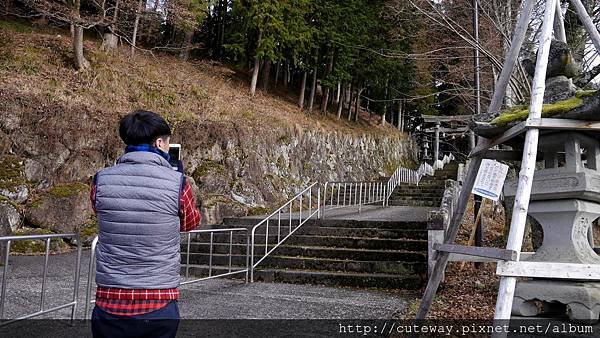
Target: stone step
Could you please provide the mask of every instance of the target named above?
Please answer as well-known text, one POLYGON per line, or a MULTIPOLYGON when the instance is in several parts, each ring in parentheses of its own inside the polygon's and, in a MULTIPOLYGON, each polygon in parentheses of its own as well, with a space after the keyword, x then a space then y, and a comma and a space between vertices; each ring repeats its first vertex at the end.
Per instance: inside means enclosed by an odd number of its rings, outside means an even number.
POLYGON ((327 247, 348 248, 368 249, 391 250, 423 251, 427 251, 427 240, 387 239, 359 237, 334 237, 324 236, 302 235, 294 235, 288 239, 288 244, 311 246, 327 247))
POLYGON ((316 226, 331 227, 360 228, 378 229, 383 230, 393 229, 398 230, 427 230, 427 221, 386 221, 362 220, 327 219, 326 218, 321 220, 310 220, 303 226, 314 225, 316 226))
MULTIPOLYGON (((307 257, 330 258, 358 260, 408 261, 411 262, 426 261, 426 251, 396 250, 389 250, 361 248, 326 247, 295 245, 284 243, 278 247, 274 254, 286 256, 302 256, 307 257)), ((213 254, 229 254, 231 248, 232 254, 239 255, 246 255, 246 245, 244 244, 226 244, 217 244, 212 247, 213 254)), ((191 254, 199 253, 204 254, 209 253, 210 247, 209 243, 191 243, 190 248, 191 254)), ((254 251, 256 255, 260 254, 264 254, 265 250, 264 242, 259 244, 255 243, 254 251)), ((273 247, 275 243, 270 243, 269 250, 273 247)))
POLYGON ((426 207, 439 207, 441 204, 441 200, 440 202, 432 201, 407 200, 390 200, 388 204, 388 205, 393 206, 405 206, 426 207))
MULTIPOLYGON (((369 228, 355 228, 329 227, 305 225, 297 230, 291 238, 297 235, 314 236, 326 236, 331 238, 342 237, 357 237, 379 239, 427 239, 427 232, 423 230, 385 229, 369 228)), ((213 242, 226 243, 230 241, 230 233, 214 233, 213 238, 213 242)), ((245 243, 247 237, 245 233, 237 233, 235 231, 231 237, 232 243, 245 243)), ((269 227, 269 243, 277 241, 278 235, 276 227, 269 227)), ((210 242, 210 237, 207 233, 199 236, 192 236, 192 242, 210 242)), ((259 228, 255 234, 255 241, 260 242, 265 242, 265 229, 259 228)), ((280 239, 284 237, 288 234, 289 228, 282 228, 279 234, 280 239)), ((187 243, 185 236, 181 244, 187 243)))
MULTIPOLYGON (((324 271, 320 271, 297 269, 289 269, 283 270, 279 269, 259 268, 254 270, 254 281, 290 283, 297 284, 310 284, 330 286, 369 287, 373 288, 406 289, 415 290, 422 286, 424 279, 421 275, 413 274, 400 275, 396 274, 324 271)), ((190 276, 205 277, 209 275, 209 267, 205 265, 195 265, 190 267, 190 276)), ((215 275, 229 272, 228 267, 211 267, 211 275, 215 275)), ((242 279, 246 278, 246 272, 240 273, 228 276, 228 278, 242 279)), ((182 272, 186 271, 182 268, 182 272)))
POLYGON ((332 272, 291 269, 287 270, 271 269, 262 269, 254 273, 254 281, 277 282, 299 284, 310 284, 330 286, 366 287, 371 288, 403 289, 414 290, 421 288, 425 279, 422 276, 414 274, 403 275, 387 274, 360 273, 346 272, 332 272))
MULTIPOLYGON (((309 219, 302 227, 312 226, 333 227, 365 228, 411 230, 421 230, 426 229, 426 221, 372 221, 333 219, 324 218, 326 219, 309 219)), ((248 222, 248 218, 227 218, 228 223, 214 228, 245 227, 249 227, 245 224, 255 225, 255 222, 248 222)), ((269 231, 273 229, 277 229, 278 226, 270 224, 269 231)), ((262 226, 256 229, 263 232, 266 226, 262 226)), ((293 223, 297 225, 297 220, 293 223)), ((275 222, 271 224, 277 224, 275 222)))
POLYGON ((433 197, 421 196, 413 196, 400 195, 396 196, 392 196, 389 200, 402 201, 441 201, 442 197, 440 196, 433 197))
POLYGON ((418 194, 423 195, 428 194, 436 196, 442 196, 445 190, 446 189, 437 189, 433 190, 427 189, 397 189, 399 190, 394 190, 391 195, 402 194, 400 195, 409 194, 418 194))
POLYGON ((399 239, 427 239, 427 231, 423 230, 403 229, 389 229, 367 228, 359 227, 355 228, 335 227, 317 226, 303 226, 298 230, 298 234, 309 235, 315 235, 337 237, 361 237, 376 238, 399 239))
MULTIPOLYGON (((223 219, 223 227, 238 227, 242 226, 251 227, 261 222, 264 218, 244 217, 236 217, 234 218, 228 217, 223 219)), ((284 224, 289 225, 290 222, 289 219, 284 217, 286 215, 282 214, 281 222, 284 224)), ((291 223, 293 227, 298 224, 300 220, 292 219, 291 223)), ((279 218, 275 218, 270 220, 270 224, 277 224, 279 218)))
POLYGON ((445 184, 437 184, 433 185, 429 184, 425 184, 421 185, 421 184, 417 186, 401 186, 397 187, 394 191, 412 191, 416 190, 421 191, 429 191, 436 192, 440 190, 445 190, 445 184))
MULTIPOLYGON (((294 269, 304 269, 322 271, 354 272, 371 273, 404 274, 426 273, 426 262, 384 261, 368 261, 321 258, 271 255, 259 264, 259 268, 294 269)), ((208 254, 190 254, 190 265, 202 265, 208 267, 210 263, 214 267, 225 268, 229 269, 229 255, 213 255, 211 263, 208 254)), ((245 268, 247 259, 246 255, 231 255, 231 264, 232 270, 236 270, 245 268)), ((187 259, 185 254, 182 254, 181 263, 186 265, 187 259)), ((258 259, 263 256, 257 256, 258 259)))
MULTIPOLYGON (((294 245, 324 247, 339 248, 348 248, 371 249, 390 250, 427 251, 427 240, 374 238, 360 237, 339 237, 311 235, 297 235, 295 234, 286 240, 286 245, 294 245)), ((213 251, 217 247, 230 247, 229 236, 218 240, 213 237, 213 251)), ((244 247, 246 242, 246 237, 240 237, 232 240, 231 245, 244 247)), ((265 240, 265 235, 261 236, 255 236, 255 248, 257 244, 264 248, 265 240)), ((197 242, 192 241, 190 246, 200 246, 205 245, 208 249, 210 242, 197 242)), ((275 245, 277 242, 277 236, 269 236, 269 245, 275 245)), ((187 241, 183 246, 187 249, 187 241)))

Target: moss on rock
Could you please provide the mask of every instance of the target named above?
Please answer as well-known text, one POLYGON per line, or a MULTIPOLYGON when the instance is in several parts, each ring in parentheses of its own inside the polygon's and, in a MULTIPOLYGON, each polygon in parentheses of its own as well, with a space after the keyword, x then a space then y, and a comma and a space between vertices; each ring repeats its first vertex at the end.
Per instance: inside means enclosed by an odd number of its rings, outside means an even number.
MULTIPOLYGON (((11 253, 30 255, 43 254, 45 251, 45 240, 28 240, 18 240, 11 242, 11 253)), ((54 254, 66 252, 70 250, 70 246, 60 238, 52 238, 50 241, 50 252, 54 254)), ((23 228, 14 232, 13 235, 18 236, 52 234, 53 232, 47 229, 31 228, 23 228)))
MULTIPOLYGON (((580 91, 572 98, 550 104, 544 104, 542 108, 542 117, 550 117, 562 114, 577 108, 584 104, 584 98, 593 95, 597 91, 580 91)), ((523 120, 527 118, 529 114, 529 106, 521 105, 522 106, 517 106, 507 110, 491 121, 491 124, 498 126, 504 126, 512 122, 523 120)))
POLYGON ((215 161, 207 160, 205 160, 198 166, 192 175, 193 178, 197 181, 199 181, 201 177, 202 177, 210 173, 215 173, 222 174, 225 172, 225 168, 222 164, 215 161))
POLYGON ((73 196, 78 194, 88 189, 88 185, 78 182, 74 182, 76 183, 71 183, 59 185, 54 186, 47 192, 50 196, 58 198, 64 198, 73 196))
POLYGON ((4 196, 1 196, 0 194, 0 203, 5 203, 10 205, 18 211, 22 212, 22 206, 20 205, 14 201, 4 196))
POLYGON ((265 207, 256 207, 248 209, 248 214, 249 216, 260 215, 265 215, 269 214, 269 209, 265 207))
POLYGON ((0 157, 0 190, 7 190, 11 192, 16 192, 18 187, 26 184, 26 178, 24 172, 24 162, 22 158, 16 156, 10 155, 0 157))

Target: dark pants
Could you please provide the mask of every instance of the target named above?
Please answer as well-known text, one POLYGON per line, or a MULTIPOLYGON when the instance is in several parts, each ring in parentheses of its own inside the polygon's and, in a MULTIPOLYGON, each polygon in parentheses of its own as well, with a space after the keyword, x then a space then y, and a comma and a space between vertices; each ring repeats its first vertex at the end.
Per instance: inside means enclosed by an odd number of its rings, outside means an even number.
POLYGON ((164 307, 146 314, 130 316, 119 316, 108 313, 95 305, 91 318, 92 322, 92 333, 94 338, 115 338, 126 337, 131 338, 135 337, 170 338, 175 337, 178 328, 180 316, 177 301, 171 301, 164 307))

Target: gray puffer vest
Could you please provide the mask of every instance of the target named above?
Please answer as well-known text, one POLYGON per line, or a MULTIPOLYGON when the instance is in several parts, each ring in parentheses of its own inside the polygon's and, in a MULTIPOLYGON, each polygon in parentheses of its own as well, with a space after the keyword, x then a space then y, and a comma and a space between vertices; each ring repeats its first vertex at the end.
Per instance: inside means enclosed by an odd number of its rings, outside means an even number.
POLYGON ((99 231, 99 238, 96 250, 96 282, 98 286, 128 289, 160 289, 177 287, 180 282, 180 238, 179 197, 183 182, 183 175, 172 169, 168 161, 159 155, 151 152, 136 151, 124 154, 115 166, 101 170, 96 177, 96 207, 99 231))

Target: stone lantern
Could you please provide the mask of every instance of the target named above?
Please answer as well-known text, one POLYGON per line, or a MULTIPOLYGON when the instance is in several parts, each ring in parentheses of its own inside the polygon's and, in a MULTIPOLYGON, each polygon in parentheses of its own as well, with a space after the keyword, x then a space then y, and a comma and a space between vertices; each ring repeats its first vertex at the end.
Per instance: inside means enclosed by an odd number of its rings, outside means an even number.
MULTIPOLYGON (((582 133, 574 132, 558 132, 540 136, 539 149, 543 154, 544 169, 535 171, 528 214, 541 223, 543 230, 543 241, 541 247, 530 257, 522 260, 541 262, 556 262, 590 264, 600 264, 600 258, 594 251, 591 227, 594 220, 600 216, 600 146, 597 140, 582 133)), ((600 310, 600 282, 556 280, 528 279, 517 282, 512 311, 514 315, 531 316, 554 312, 565 312, 572 321, 591 323, 598 321, 600 310)), ((514 180, 506 183, 504 190, 505 196, 515 196, 518 181, 514 180)))

